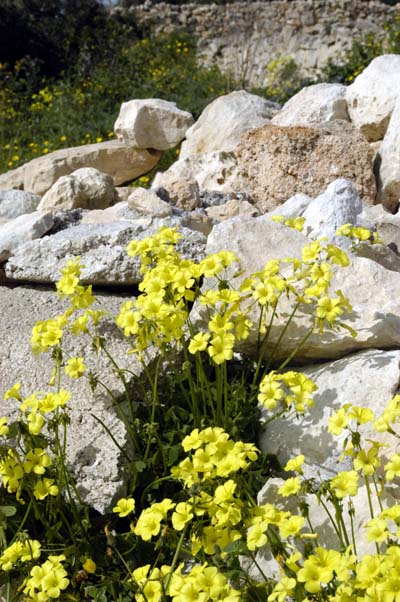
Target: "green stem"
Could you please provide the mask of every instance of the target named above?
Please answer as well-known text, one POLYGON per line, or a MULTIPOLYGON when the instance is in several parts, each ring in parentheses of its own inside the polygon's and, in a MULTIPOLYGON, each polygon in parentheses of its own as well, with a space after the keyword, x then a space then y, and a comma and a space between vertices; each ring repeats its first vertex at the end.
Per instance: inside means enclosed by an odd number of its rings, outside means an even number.
POLYGON ((299 350, 305 343, 312 334, 314 330, 314 325, 308 333, 307 333, 296 347, 291 353, 285 361, 279 366, 278 371, 281 371, 286 365, 290 363, 290 362, 296 355, 299 350))
POLYGON ((280 334, 277 341, 274 346, 271 352, 266 368, 266 370, 268 370, 273 360, 275 353, 279 347, 282 340, 289 326, 293 319, 296 312, 300 305, 299 301, 294 307, 280 334))
POLYGON ((153 426, 155 422, 155 418, 156 408, 158 404, 158 387, 159 369, 162 357, 161 354, 157 359, 156 363, 154 380, 151 382, 151 377, 146 367, 146 371, 149 379, 152 384, 152 402, 150 420, 150 426, 148 435, 147 439, 146 448, 144 456, 144 462, 146 462, 151 448, 151 442, 153 435, 153 426))
POLYGON ((166 579, 164 590, 168 595, 168 588, 174 571, 177 563, 179 559, 179 557, 186 533, 189 525, 187 523, 182 531, 182 532, 178 542, 169 572, 166 579))

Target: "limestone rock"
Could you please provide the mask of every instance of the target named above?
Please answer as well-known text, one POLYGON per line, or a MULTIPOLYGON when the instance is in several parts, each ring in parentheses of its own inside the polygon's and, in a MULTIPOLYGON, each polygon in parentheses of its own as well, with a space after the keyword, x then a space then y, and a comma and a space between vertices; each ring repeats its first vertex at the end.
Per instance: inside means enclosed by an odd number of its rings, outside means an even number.
MULTIPOLYGON (((383 349, 400 347, 400 274, 386 269, 375 261, 361 257, 351 256, 351 265, 346 268, 337 268, 331 285, 332 297, 339 288, 348 297, 353 308, 352 313, 342 317, 343 321, 357 331, 357 337, 353 338, 345 329, 336 331, 327 329, 321 334, 314 332, 302 347, 295 357, 302 360, 337 358, 357 350, 377 347, 383 349)), ((211 253, 228 248, 239 257, 239 268, 236 264, 227 271, 226 278, 229 279, 240 268, 244 271, 239 281, 252 273, 262 270, 267 261, 277 258, 301 257, 302 247, 309 242, 303 234, 271 221, 267 215, 259 218, 243 217, 221 223, 215 226, 208 237, 206 252, 211 253)), ((274 354, 275 361, 285 358, 294 351, 315 323, 309 306, 304 306, 296 314, 274 354)), ((293 303, 282 297, 278 308, 279 318, 275 319, 265 351, 266 355, 273 349, 293 309, 293 303)), ((253 326, 247 339, 238 345, 238 350, 251 356, 256 355, 257 341, 256 326, 253 326)), ((197 306, 193 311, 193 321, 200 327, 205 324, 206 317, 197 306)), ((250 314, 253 323, 257 325, 258 313, 253 309, 250 314)), ((205 279, 205 289, 212 284, 211 280, 205 279)))
MULTIPOLYGON (((72 395, 68 405, 71 422, 68 432, 67 462, 78 482, 78 490, 84 501, 100 512, 110 511, 116 500, 126 494, 123 473, 123 455, 93 414, 97 416, 112 433, 122 448, 126 448, 128 439, 125 427, 120 418, 112 400, 102 387, 98 386, 94 393, 85 379, 73 380, 64 375, 62 384, 72 395)), ((16 382, 22 382, 22 389, 28 396, 36 391, 51 390, 47 385, 50 378, 53 365, 47 354, 32 356, 30 349, 31 330, 35 322, 59 315, 68 307, 67 302, 62 300, 54 292, 23 287, 10 288, 0 287, 0 305, 2 314, 8 317, 1 321, 0 332, 2 343, 0 350, 0 371, 2 414, 14 417, 16 412, 15 400, 3 400, 4 392, 16 382)), ((76 337, 66 332, 63 342, 64 357, 84 356, 88 368, 98 375, 118 399, 122 399, 124 390, 104 354, 97 355, 84 335, 76 337)), ((120 366, 129 369, 125 376, 131 393, 135 394, 133 374, 141 375, 141 368, 134 356, 126 354, 127 343, 111 317, 105 319, 100 329, 100 334, 105 337, 108 349, 120 366)), ((117 296, 96 294, 103 306, 110 310, 112 316, 116 315, 125 299, 117 296)))
POLYGON ((256 216, 260 214, 257 208, 246 200, 233 199, 223 204, 207 208, 206 212, 208 216, 218 221, 223 221, 231 219, 238 216, 256 216))
POLYGON ((128 207, 142 214, 160 218, 170 216, 172 213, 172 207, 166 202, 160 199, 155 193, 150 190, 147 190, 143 188, 136 188, 131 193, 128 199, 128 207))
POLYGON ((93 210, 85 212, 81 220, 81 224, 110 224, 114 222, 134 222, 141 218, 140 223, 147 223, 139 212, 130 208, 127 201, 123 202, 119 202, 114 205, 103 210, 93 210))
POLYGON ((359 217, 360 222, 364 220, 367 227, 371 228, 371 226, 376 229, 384 244, 390 248, 395 253, 400 256, 400 213, 393 215, 387 212, 382 205, 378 205, 374 206, 364 206, 363 211, 359 217))
POLYGON ((120 187, 116 187, 116 193, 118 198, 118 202, 123 202, 127 201, 129 196, 132 192, 133 188, 129 186, 122 186, 120 187))
POLYGON ((68 260, 79 256, 83 265, 82 278, 86 283, 114 285, 131 285, 140 282, 142 277, 139 271, 139 259, 128 257, 126 247, 131 240, 144 238, 157 232, 161 226, 178 227, 183 236, 177 247, 185 257, 192 259, 203 259, 206 240, 204 235, 181 226, 183 219, 176 217, 158 218, 143 217, 129 221, 116 221, 104 224, 81 224, 69 229, 27 244, 20 248, 8 262, 5 269, 8 278, 16 280, 28 280, 32 282, 56 282, 60 276, 60 271, 68 260))
POLYGON ((237 160, 233 153, 221 152, 214 152, 194 155, 185 159, 180 159, 171 165, 167 171, 157 173, 152 184, 152 188, 162 187, 174 194, 174 186, 178 186, 177 182, 181 182, 184 187, 184 182, 196 180, 200 190, 227 192, 231 192, 235 190, 236 175, 237 167, 237 160))
POLYGON ((341 84, 336 84, 322 83, 305 87, 286 102, 282 108, 272 119, 272 124, 283 126, 293 126, 298 125, 311 126, 335 120, 340 120, 349 121, 349 117, 347 109, 347 103, 345 98, 346 92, 346 87, 341 84))
POLYGON ((288 219, 291 218, 301 217, 306 209, 313 199, 309 196, 302 193, 298 193, 289 199, 284 203, 278 207, 274 210, 268 213, 268 216, 271 217, 275 215, 281 215, 288 219))
POLYGON ((165 197, 165 200, 179 208, 189 211, 191 211, 201 206, 199 186, 195 178, 177 179, 163 174, 161 187, 152 187, 159 197, 165 197))
POLYGON ((400 56, 393 54, 379 56, 374 59, 354 81, 347 89, 346 96, 350 118, 353 123, 364 135, 370 142, 382 139, 385 134, 395 103, 400 94, 400 56))
MULTIPOLYGON (((341 435, 335 436, 327 431, 328 418, 346 403, 371 408, 378 419, 391 398, 397 393, 400 380, 400 350, 386 351, 372 349, 357 353, 336 361, 300 369, 317 384, 318 389, 314 394, 314 406, 303 416, 297 417, 279 418, 268 423, 259 443, 265 452, 276 454, 283 465, 290 459, 301 453, 305 455, 304 474, 306 478, 314 477, 320 479, 330 478, 340 470, 349 470, 351 462, 350 458, 339 464, 339 458, 343 449, 343 444, 347 431, 343 431, 341 435)), ((386 459, 399 448, 400 444, 392 435, 385 433, 384 440, 389 446, 381 449, 382 456, 386 459)), ((360 428, 364 436, 376 439, 383 436, 372 432, 370 424, 360 428)), ((270 416, 267 410, 263 410, 263 418, 270 416)))
POLYGON ((15 189, 22 190, 24 187, 24 181, 25 165, 24 165, 6 172, 0 175, 0 190, 6 190, 15 189))
POLYGON ((0 226, 0 261, 2 262, 18 249, 23 243, 37 239, 44 235, 52 226, 54 221, 52 216, 49 212, 36 211, 32 213, 22 215, 0 226))
POLYGON ((81 168, 68 175, 58 179, 43 197, 39 205, 39 209, 43 210, 62 209, 73 209, 77 208, 90 209, 100 209, 105 208, 113 204, 116 199, 116 192, 113 183, 112 177, 94 168, 81 168))
POLYGON ((24 180, 23 189, 41 195, 45 194, 61 176, 67 175, 80 168, 91 167, 99 170, 112 176, 114 184, 117 186, 133 180, 149 171, 157 164, 161 157, 161 153, 155 150, 133 149, 116 140, 111 141, 62 149, 37 158, 24 165, 24 180))
POLYGON ((392 113, 386 133, 375 160, 375 164, 378 177, 378 200, 391 212, 396 212, 399 206, 400 198, 400 82, 399 85, 399 96, 392 113))
POLYGON ((13 189, 9 190, 0 191, 0 218, 12 219, 24 214, 31 213, 36 210, 40 201, 40 196, 20 190, 13 189))
MULTIPOLYGON (((301 497, 308 506, 309 518, 314 530, 319 536, 318 541, 323 544, 323 548, 340 550, 340 543, 329 516, 318 501, 315 495, 308 494, 301 497)), ((365 485, 360 485, 357 495, 352 497, 353 506, 356 510, 353 527, 357 546, 357 555, 360 560, 366 554, 375 554, 376 550, 374 542, 367 542, 366 536, 365 525, 370 519, 370 514, 367 490, 365 485)), ((270 478, 258 494, 258 505, 269 503, 283 511, 289 511, 294 514, 299 514, 299 509, 293 496, 285 498, 278 493, 278 489, 285 481, 280 478, 270 478)), ((270 577, 279 578, 280 566, 272 555, 269 545, 259 549, 256 556, 257 566, 255 565, 250 568, 251 573, 255 578, 264 579, 264 575, 270 577), (260 574, 260 568, 263 574, 260 574)), ((398 502, 392 493, 393 489, 389 488, 383 492, 380 500, 384 508, 389 508, 398 502)), ((343 517, 347 532, 351 534, 351 524, 350 520, 348 498, 344 498, 343 503, 343 517)), ((372 504, 375 515, 379 514, 380 507, 376 496, 372 496, 372 504)), ((328 509, 333 515, 334 509, 328 503, 328 509)), ((297 545, 301 547, 300 541, 297 545)))
POLYGON ((193 118, 191 114, 178 108, 175 103, 159 99, 135 99, 121 104, 120 112, 114 127, 117 137, 128 146, 141 149, 146 148, 164 150, 175 147, 184 137, 187 130, 193 123, 193 118))
POLYGON ((376 190, 372 164, 372 152, 364 138, 354 127, 343 121, 335 121, 316 128, 298 126, 290 127, 267 125, 262 128, 244 134, 241 142, 235 151, 238 163, 233 187, 248 192, 261 212, 271 211, 295 194, 300 192, 315 197, 333 180, 339 178, 347 178, 355 184, 362 200, 369 203, 374 203, 376 190))
POLYGON ((208 105, 204 110, 197 121, 186 133, 186 139, 181 146, 180 159, 186 158, 192 155, 218 151, 231 151, 237 146, 243 133, 251 129, 259 127, 270 122, 271 118, 279 108, 277 104, 245 91, 239 90, 218 98, 208 105))
POLYGON ((331 183, 324 192, 309 203, 302 215, 306 220, 304 225, 308 230, 308 235, 315 239, 325 237, 331 242, 339 246, 350 247, 350 242, 347 238, 335 236, 336 230, 342 225, 348 223, 356 225, 357 221, 357 217, 362 211, 363 206, 356 189, 350 180, 342 179, 338 179, 331 183))

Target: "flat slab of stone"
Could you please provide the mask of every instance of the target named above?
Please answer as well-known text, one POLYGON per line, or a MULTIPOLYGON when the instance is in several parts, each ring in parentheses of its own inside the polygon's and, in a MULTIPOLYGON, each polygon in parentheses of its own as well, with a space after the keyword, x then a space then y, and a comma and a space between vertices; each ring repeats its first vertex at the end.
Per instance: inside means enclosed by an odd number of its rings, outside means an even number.
MULTIPOLYGON (((85 501, 100 512, 110 511, 116 499, 126 494, 122 467, 123 455, 93 415, 97 416, 111 431, 122 448, 127 445, 127 435, 124 425, 118 416, 117 411, 105 390, 99 386, 94 394, 85 378, 75 380, 63 375, 62 386, 73 395, 68 405, 71 422, 68 432, 68 442, 67 461, 78 482, 79 491, 85 501)), ((8 288, 3 286, 0 290, 0 305, 2 318, 0 326, 0 385, 1 415, 16 416, 18 403, 13 399, 3 400, 4 392, 17 382, 23 383, 21 391, 27 396, 37 391, 52 391, 48 384, 53 366, 48 354, 33 356, 30 351, 31 330, 36 322, 61 314, 69 305, 53 292, 25 287, 8 288)), ((120 400, 124 394, 122 384, 115 376, 104 354, 97 355, 92 349, 89 339, 83 335, 77 337, 66 333, 63 343, 64 357, 84 356, 87 367, 98 375, 120 400)), ((126 355, 127 341, 110 317, 100 328, 101 334, 106 339, 107 347, 121 367, 127 368, 135 374, 141 374, 141 369, 133 355, 126 355)), ((110 311, 113 317, 128 297, 97 294, 102 307, 110 311)), ((132 375, 127 372, 125 377, 134 394, 132 375)))
POLYGON ((40 238, 52 227, 54 220, 51 213, 43 211, 36 211, 32 213, 21 215, 12 220, 0 225, 0 261, 3 262, 22 245, 28 241, 40 238))
POLYGON ((393 213, 397 212, 400 202, 400 92, 392 113, 385 136, 379 148, 375 161, 375 165, 378 176, 378 199, 382 204, 386 208, 393 213))
POLYGON ((9 220, 17 217, 21 215, 31 213, 37 209, 40 201, 41 197, 37 195, 17 189, 12 189, 8 190, 0 191, 0 218, 9 220))
POLYGON ((78 169, 85 167, 92 167, 112 176, 114 185, 117 186, 133 180, 149 171, 157 164, 161 157, 161 152, 156 150, 134 149, 129 147, 117 140, 62 149, 34 159, 23 166, 24 180, 23 189, 43 196, 55 182, 61 177, 69 174, 78 169))
POLYGON ((60 272, 68 259, 79 257, 83 265, 82 278, 87 284, 128 285, 137 284, 142 278, 139 272, 139 259, 128 257, 126 247, 131 240, 144 238, 157 232, 162 225, 173 227, 177 226, 184 237, 178 247, 184 256, 192 259, 196 258, 201 259, 204 255, 206 237, 200 233, 181 226, 182 220, 176 217, 162 219, 147 217, 143 217, 133 221, 116 221, 105 224, 81 224, 24 245, 10 258, 5 267, 6 276, 10 279, 37 282, 56 282, 60 277, 60 272))

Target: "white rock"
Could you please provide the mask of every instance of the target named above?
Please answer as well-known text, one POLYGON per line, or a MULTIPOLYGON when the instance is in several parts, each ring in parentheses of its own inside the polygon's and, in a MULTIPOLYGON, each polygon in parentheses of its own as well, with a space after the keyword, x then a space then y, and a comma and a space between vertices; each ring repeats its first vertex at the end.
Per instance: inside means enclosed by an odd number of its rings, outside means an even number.
POLYGON ((25 165, 21 165, 21 166, 12 170, 6 172, 0 175, 0 190, 20 189, 20 190, 24 189, 24 185, 25 165))
POLYGON ((36 210, 42 197, 37 195, 19 190, 12 189, 8 190, 0 191, 0 218, 11 219, 27 213, 31 213, 36 210))
POLYGON ((39 211, 33 213, 22 215, 0 226, 0 261, 4 261, 24 243, 41 237, 51 228, 54 222, 51 213, 39 211))
POLYGON ((397 254, 400 256, 400 212, 394 215, 386 211, 382 205, 370 206, 364 205, 363 210, 359 217, 360 224, 364 220, 366 227, 374 227, 385 244, 397 254))
POLYGON ((268 213, 269 217, 276 215, 281 215, 288 219, 291 218, 301 217, 306 209, 313 200, 310 196, 302 193, 298 193, 289 199, 284 203, 272 211, 268 213))
POLYGON ((308 235, 314 238, 318 238, 327 237, 329 241, 339 246, 343 246, 347 248, 350 244, 349 239, 342 237, 335 237, 336 230, 342 225, 348 223, 355 225, 357 222, 357 217, 362 211, 363 205, 358 194, 357 190, 351 181, 342 178, 334 181, 329 185, 325 191, 309 203, 302 215, 306 220, 304 225, 308 230, 308 235))
POLYGON ((185 159, 180 159, 171 165, 167 171, 157 173, 152 184, 152 188, 163 187, 168 191, 169 186, 179 181, 196 180, 200 190, 227 192, 233 192, 237 167, 237 161, 233 153, 223 152, 213 152, 198 155, 194 155, 185 159))
POLYGON ((378 201, 390 211, 394 213, 399 208, 400 194, 400 93, 392 113, 387 131, 378 152, 375 162, 378 174, 378 201))
MULTIPOLYGON (((301 417, 278 418, 268 424, 259 442, 263 451, 277 455, 282 465, 300 453, 305 455, 304 473, 306 478, 314 477, 320 479, 330 478, 340 470, 350 469, 351 460, 347 457, 346 462, 338 464, 347 432, 343 431, 340 436, 334 436, 327 431, 328 420, 332 413, 347 403, 372 409, 377 417, 381 414, 387 403, 397 391, 400 380, 400 350, 386 351, 372 349, 357 353, 335 361, 300 369, 317 384, 318 389, 314 394, 314 406, 301 417)), ((397 451, 400 446, 396 438, 388 434, 384 434, 384 440, 389 444, 389 448, 382 448, 382 454, 384 458, 397 451)), ((381 439, 382 435, 372 433, 371 426, 367 428, 361 428, 361 432, 366 433, 366 437, 381 439)), ((272 415, 264 408, 262 417, 266 419, 272 415)))
MULTIPOLYGON (((313 494, 307 494, 301 498, 308 506, 309 518, 315 532, 318 536, 317 544, 327 549, 333 549, 340 550, 341 546, 338 536, 326 511, 313 494)), ((374 542, 367 542, 365 525, 371 518, 368 499, 367 489, 365 485, 361 485, 356 496, 351 497, 356 512, 354 518, 354 532, 357 549, 357 556, 360 560, 365 554, 374 554, 376 550, 374 542)), ((301 514, 295 499, 292 495, 285 498, 278 493, 278 489, 285 481, 280 478, 270 478, 258 494, 258 504, 271 504, 283 511, 288 511, 294 514, 301 514)), ((257 579, 263 578, 260 571, 268 577, 279 578, 280 566, 271 553, 269 545, 259 549, 256 556, 258 567, 254 564, 250 569, 251 575, 257 579)), ((380 498, 383 508, 389 508, 398 502, 392 495, 392 488, 388 488, 380 498)), ((344 498, 343 503, 343 517, 347 533, 351 542, 351 523, 348 511, 349 507, 348 498, 344 498)), ((380 507, 376 496, 372 496, 372 503, 375 517, 380 511, 380 507)), ((335 511, 331 504, 326 502, 329 512, 334 516, 335 511)), ((303 532, 309 532, 309 528, 306 522, 303 532)), ((297 542, 298 549, 303 550, 301 543, 297 542)))
POLYGON ((289 99, 282 108, 272 119, 273 124, 286 126, 299 125, 314 125, 338 119, 348 121, 350 120, 347 109, 347 103, 345 98, 346 88, 343 84, 336 84, 322 83, 306 87, 289 99))
POLYGON ((206 240, 204 234, 182 227, 183 219, 173 216, 161 219, 141 216, 135 219, 124 219, 105 223, 81 224, 22 246, 6 264, 7 278, 15 280, 28 280, 32 282, 54 282, 59 279, 61 271, 67 260, 79 257, 84 267, 82 271, 82 279, 88 283, 103 285, 129 285, 136 284, 142 280, 139 259, 127 256, 126 247, 132 239, 140 239, 155 234, 161 226, 177 227, 183 236, 177 247, 186 259, 203 259, 206 240))
POLYGON ((86 212, 82 217, 79 224, 109 224, 114 222, 135 221, 139 218, 138 212, 130 210, 127 201, 121 201, 112 206, 105 209, 91 210, 86 212))
POLYGON ((180 159, 193 155, 207 153, 215 151, 232 151, 240 140, 241 134, 249 130, 263 125, 270 122, 271 118, 276 112, 279 107, 277 104, 242 90, 240 90, 218 98, 208 105, 204 110, 197 121, 186 133, 186 139, 181 146, 180 159))
MULTIPOLYGON (((86 379, 70 379, 63 374, 62 386, 72 394, 68 404, 71 423, 68 429, 67 463, 77 480, 78 490, 84 501, 101 513, 110 511, 117 499, 126 494, 123 470, 124 456, 104 428, 93 416, 94 413, 111 432, 122 448, 126 448, 128 441, 126 429, 111 398, 99 384, 94 393, 86 379)), ((13 399, 3 400, 4 392, 16 382, 22 382, 22 389, 27 396, 38 391, 52 391, 48 384, 53 366, 48 354, 32 356, 30 348, 31 331, 35 322, 60 315, 68 307, 68 303, 53 292, 25 287, 8 288, 0 286, 0 309, 3 316, 8 316, 0 323, 0 381, 1 413, 15 419, 17 405, 13 399)), ((124 389, 104 354, 95 352, 85 335, 76 337, 66 331, 63 338, 63 352, 65 359, 83 355, 88 369, 93 370, 120 401, 124 395, 124 389)), ((140 377, 142 369, 136 358, 127 355, 127 340, 115 325, 113 317, 104 320, 99 333, 104 337, 109 351, 122 368, 130 369, 125 375, 129 387, 133 390, 135 386, 135 374, 140 377)), ((95 293, 101 304, 111 312, 111 316, 117 315, 124 299, 110 295, 95 293)))
POLYGON ((349 114, 352 121, 361 131, 369 141, 375 141, 383 138, 387 129, 390 117, 397 99, 400 95, 400 56, 393 54, 378 56, 369 65, 354 81, 347 89, 346 96, 349 114))
POLYGON ((24 179, 22 189, 41 195, 45 194, 60 177, 71 173, 80 168, 87 167, 95 168, 112 176, 115 187, 116 186, 126 183, 148 172, 158 163, 162 154, 157 150, 131 149, 116 139, 111 141, 62 149, 34 159, 22 166, 24 179))
POLYGON ((218 221, 223 221, 231 219, 238 216, 256 216, 260 214, 256 207, 246 200, 232 199, 225 203, 209 207, 205 210, 208 216, 218 221))
MULTIPOLYGON (((400 347, 400 274, 386 269, 374 261, 361 257, 352 256, 350 267, 344 268, 335 268, 330 295, 335 296, 334 291, 340 289, 350 301, 354 311, 343 317, 343 321, 357 331, 357 337, 353 338, 345 329, 333 331, 327 328, 322 334, 314 332, 302 346, 296 357, 304 359, 337 358, 357 350, 378 347, 384 349, 400 347)), ((272 221, 267 215, 258 218, 240 217, 216 225, 208 237, 206 252, 211 253, 226 249, 233 251, 239 258, 239 267, 244 270, 241 279, 253 273, 262 270, 267 261, 276 258, 301 257, 301 248, 309 242, 303 234, 272 221)), ((274 354, 275 360, 284 359, 296 349, 315 322, 309 306, 303 306, 292 321, 274 354)), ((274 319, 265 353, 270 353, 293 309, 293 302, 282 297, 278 309, 279 318, 274 319)), ((239 342, 238 349, 249 355, 255 355, 257 346, 257 333, 255 325, 247 340, 239 342)), ((206 316, 196 307, 193 314, 193 320, 200 326, 205 324, 206 316), (200 316, 194 314, 200 311, 200 316)), ((239 269, 237 264, 227 270, 228 279, 239 269)), ((258 314, 254 308, 250 315, 256 325, 258 318, 258 314)), ((204 287, 213 286, 212 279, 206 279, 204 287)))
POLYGON ((178 108, 175 103, 159 99, 135 99, 121 104, 120 112, 114 127, 117 137, 128 146, 143 149, 150 148, 164 150, 175 147, 184 137, 187 130, 193 123, 193 118, 191 114, 178 108))
POLYGON ((73 209, 77 208, 90 209, 103 209, 113 204, 116 199, 116 192, 113 183, 112 177, 94 168, 81 168, 70 174, 59 178, 43 197, 39 205, 39 209, 43 210, 48 209, 73 209))
POLYGON ((142 214, 154 217, 166 217, 172 215, 172 207, 166 202, 160 199, 153 191, 138 187, 132 191, 128 199, 128 204, 129 208, 137 211, 142 214))

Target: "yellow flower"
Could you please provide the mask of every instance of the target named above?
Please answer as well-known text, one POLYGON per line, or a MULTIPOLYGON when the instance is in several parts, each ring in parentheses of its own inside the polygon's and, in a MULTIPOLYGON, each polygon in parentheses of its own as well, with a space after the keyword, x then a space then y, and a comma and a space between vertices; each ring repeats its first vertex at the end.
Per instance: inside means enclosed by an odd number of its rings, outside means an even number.
POLYGON ((113 512, 117 514, 121 517, 125 517, 129 514, 134 511, 135 507, 135 500, 132 498, 121 498, 117 503, 117 505, 113 508, 113 512))
POLYGON ((233 349, 235 340, 234 335, 227 333, 226 334, 218 335, 212 338, 209 346, 207 350, 209 355, 216 364, 221 364, 226 361, 231 360, 233 356, 233 349))
POLYGON ((82 566, 85 571, 90 574, 94 574, 96 570, 97 567, 95 562, 90 558, 86 559, 82 566))
POLYGON ((54 479, 44 478, 45 479, 38 480, 34 488, 33 493, 35 498, 40 500, 45 499, 49 495, 53 496, 57 496, 59 491, 58 487, 54 483, 54 479))
POLYGON ((286 464, 284 468, 284 470, 288 472, 291 471, 298 472, 303 475, 303 472, 302 467, 305 459, 304 455, 299 455, 294 458, 289 460, 286 464))
POLYGON ((21 401, 21 397, 19 392, 21 385, 21 383, 17 383, 13 385, 13 387, 6 391, 5 396, 4 394, 4 399, 13 398, 17 399, 17 400, 21 401))
POLYGON ((210 333, 205 333, 199 332, 192 338, 189 344, 189 348, 188 349, 191 354, 194 354, 200 351, 204 351, 207 347, 210 337, 210 333))
POLYGON ((354 496, 357 494, 359 477, 355 470, 351 470, 349 471, 345 471, 339 472, 337 476, 331 479, 330 484, 331 488, 334 492, 337 498, 341 499, 347 496, 354 496))
POLYGON ((300 491, 301 487, 301 481, 300 477, 293 477, 286 480, 284 484, 278 489, 278 493, 284 497, 289 497, 287 496, 296 495, 300 491))
POLYGON ((86 365, 84 364, 83 357, 75 357, 68 359, 67 364, 65 367, 65 373, 72 378, 78 378, 82 376, 86 370, 86 365))
POLYGON ((0 436, 5 436, 7 435, 9 431, 9 427, 7 425, 8 420, 6 417, 2 417, 1 419, 0 417, 0 436))

